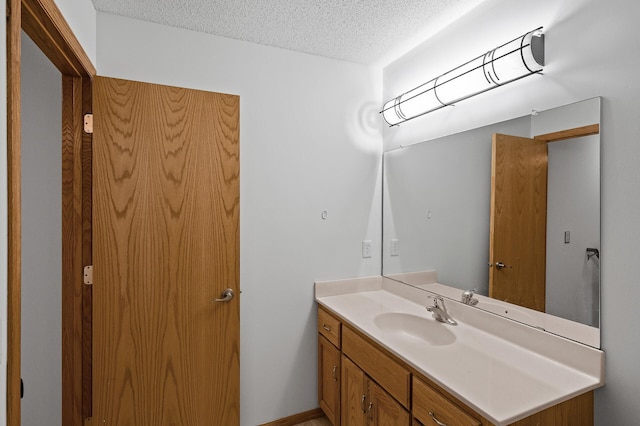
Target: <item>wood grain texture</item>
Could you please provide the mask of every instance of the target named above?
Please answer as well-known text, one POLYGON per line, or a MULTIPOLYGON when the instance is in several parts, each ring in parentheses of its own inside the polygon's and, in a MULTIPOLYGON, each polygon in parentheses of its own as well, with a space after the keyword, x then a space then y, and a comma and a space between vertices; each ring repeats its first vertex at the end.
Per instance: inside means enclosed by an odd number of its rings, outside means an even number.
POLYGON ((403 406, 396 401, 380 386, 372 380, 368 380, 367 386, 368 394, 367 414, 370 424, 377 426, 384 426, 388 425, 401 426, 409 426, 411 415, 403 406))
POLYGON ((414 376, 412 387, 412 414, 425 425, 434 422, 430 414, 431 412, 439 421, 448 425, 465 426, 478 426, 482 423, 476 419, 472 417, 460 408, 454 403, 439 393, 433 388, 423 381, 414 376))
POLYGON ((319 408, 307 411, 274 421, 263 424, 259 426, 327 426, 331 423, 325 418, 323 418, 323 411, 319 408))
POLYGON ((333 316, 323 308, 319 307, 318 310, 318 332, 323 335, 334 345, 338 348, 342 347, 341 346, 341 324, 339 320, 333 316))
POLYGON ((341 426, 365 426, 367 423, 365 403, 366 405, 366 378, 363 370, 346 356, 342 354, 341 365, 341 426))
POLYGON ((81 284, 81 232, 82 200, 80 163, 81 120, 82 86, 90 92, 90 77, 95 74, 95 68, 66 22, 53 0, 10 0, 7 4, 8 88, 9 218, 9 265, 8 312, 10 320, 8 334, 8 364, 7 421, 9 425, 20 424, 19 378, 20 374, 20 252, 21 248, 20 223, 20 102, 19 98, 20 82, 20 46, 21 28, 26 32, 63 75, 63 87, 62 148, 63 152, 62 235, 63 312, 62 317, 63 354, 62 375, 63 385, 62 400, 63 424, 68 425, 79 425, 83 423, 79 402, 83 397, 80 383, 88 376, 82 372, 80 355, 83 342, 81 302, 86 302, 81 284))
POLYGON ((410 407, 410 372, 403 365, 392 358, 375 344, 371 343, 351 329, 345 325, 342 329, 342 347, 343 353, 353 360, 359 366, 366 371, 368 375, 381 385, 395 398, 405 407, 410 407))
POLYGON ((107 78, 95 77, 94 81, 93 262, 94 266, 93 307, 93 420, 96 424, 139 425, 239 425, 239 295, 228 303, 209 303, 228 287, 239 290, 239 97, 107 78))
POLYGON ((318 338, 318 401, 321 408, 334 426, 340 426, 340 376, 341 368, 340 363, 341 355, 340 351, 328 339, 319 333, 318 338))
POLYGON ((79 426, 83 424, 82 409, 82 298, 83 294, 82 255, 82 98, 82 78, 63 75, 62 80, 62 245, 62 390, 62 425, 79 426))
POLYGON ((594 392, 590 391, 564 402, 523 419, 512 424, 512 426, 537 426, 541 425, 558 426, 588 426, 594 424, 594 392))
POLYGON ((22 10, 22 28, 57 68, 65 75, 83 77, 92 77, 97 73, 94 66, 56 5, 54 0, 22 0, 21 4, 22 10))
MULTIPOLYGON (((92 404, 92 286, 82 285, 82 305, 81 309, 82 323, 82 334, 81 338, 82 344, 82 405, 81 410, 83 419, 91 416, 92 404)), ((82 224, 82 265, 92 265, 92 139, 92 135, 82 132, 82 224)), ((82 78, 82 116, 93 111, 92 102, 92 81, 88 78, 82 78)))
POLYGON ((546 142, 554 142, 569 139, 586 136, 597 134, 599 134, 599 124, 594 124, 571 129, 568 129, 556 132, 534 136, 534 139, 538 140, 542 140, 546 142))
POLYGON ((489 295, 494 298, 544 312, 545 308, 547 185, 547 143, 543 141, 506 135, 494 134, 492 144, 491 206, 490 221, 490 260, 489 295), (495 266, 499 262, 505 263, 506 267, 499 269, 495 266))
POLYGON ((21 45, 21 23, 20 0, 8 0, 7 5, 8 20, 6 29, 7 55, 7 162, 8 196, 7 205, 8 217, 7 313, 8 317, 7 336, 7 426, 20 426, 20 382, 21 372, 20 367, 21 307, 21 119, 20 111, 21 105, 20 90, 21 86, 20 69, 21 45))

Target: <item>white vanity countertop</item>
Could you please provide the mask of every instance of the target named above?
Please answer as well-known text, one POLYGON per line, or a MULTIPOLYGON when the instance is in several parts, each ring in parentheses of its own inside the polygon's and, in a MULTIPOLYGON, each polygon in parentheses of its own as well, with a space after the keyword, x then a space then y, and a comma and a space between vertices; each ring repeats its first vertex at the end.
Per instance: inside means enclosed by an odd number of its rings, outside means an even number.
POLYGON ((506 425, 603 385, 604 352, 576 343, 450 300, 446 301, 447 310, 459 325, 453 326, 435 322, 424 306, 433 305, 428 293, 381 277, 335 282, 316 283, 316 298, 317 302, 342 317, 345 321, 373 339, 496 425, 506 425), (441 327, 445 327, 455 335, 455 342, 437 347, 418 339, 383 330, 376 325, 375 316, 391 312, 398 312, 426 318, 441 327))

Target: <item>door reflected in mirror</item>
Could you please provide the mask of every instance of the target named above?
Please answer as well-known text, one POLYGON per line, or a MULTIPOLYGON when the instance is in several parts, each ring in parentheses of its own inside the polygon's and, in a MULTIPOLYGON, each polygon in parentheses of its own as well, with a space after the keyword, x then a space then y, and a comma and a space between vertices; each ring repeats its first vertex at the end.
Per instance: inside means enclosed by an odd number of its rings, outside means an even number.
POLYGON ((421 284, 408 277, 419 277, 422 271, 436 270, 438 283, 464 290, 476 289, 481 294, 560 317, 595 329, 598 339, 584 342, 598 347, 600 277, 599 270, 600 228, 600 98, 583 101, 453 135, 384 152, 383 254, 383 275, 412 284, 421 284))

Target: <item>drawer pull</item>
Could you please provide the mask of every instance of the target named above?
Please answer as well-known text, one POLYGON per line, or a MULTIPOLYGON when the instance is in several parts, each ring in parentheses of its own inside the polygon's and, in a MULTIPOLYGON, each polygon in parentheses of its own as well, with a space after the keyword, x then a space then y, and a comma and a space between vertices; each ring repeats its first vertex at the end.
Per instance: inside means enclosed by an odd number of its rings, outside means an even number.
POLYGON ((438 420, 433 412, 429 411, 428 413, 429 415, 432 419, 436 425, 441 426, 447 426, 446 424, 441 422, 438 420))
POLYGON ((373 422, 373 416, 372 412, 373 404, 374 403, 370 402, 368 408, 368 417, 370 422, 373 422))
POLYGON ((326 325, 327 324, 323 324, 323 329, 329 332, 331 332, 332 328, 331 327, 326 325))
POLYGON ((337 382, 337 365, 334 365, 332 370, 333 380, 335 382, 337 382))
POLYGON ((363 394, 361 398, 361 409, 364 415, 365 412, 366 414, 365 403, 366 399, 366 395, 363 394))

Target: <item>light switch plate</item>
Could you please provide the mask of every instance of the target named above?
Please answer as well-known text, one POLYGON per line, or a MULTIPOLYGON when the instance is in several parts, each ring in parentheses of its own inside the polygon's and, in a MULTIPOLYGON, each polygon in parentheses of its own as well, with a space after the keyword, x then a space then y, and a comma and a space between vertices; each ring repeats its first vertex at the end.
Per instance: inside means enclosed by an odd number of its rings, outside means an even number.
POLYGON ((390 255, 393 256, 399 256, 399 240, 397 239, 393 239, 391 240, 391 244, 390 255))
POLYGON ((362 243, 362 258, 371 258, 372 256, 372 244, 371 240, 363 240, 362 243))

